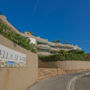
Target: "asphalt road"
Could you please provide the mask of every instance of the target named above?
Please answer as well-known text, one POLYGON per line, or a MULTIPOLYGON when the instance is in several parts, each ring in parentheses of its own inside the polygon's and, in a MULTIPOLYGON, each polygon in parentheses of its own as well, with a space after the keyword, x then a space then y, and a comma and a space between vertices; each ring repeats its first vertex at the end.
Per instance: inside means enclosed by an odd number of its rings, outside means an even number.
MULTIPOLYGON (((84 72, 80 72, 82 73, 71 74, 63 75, 55 77, 50 78, 45 80, 42 80, 37 83, 33 86, 28 88, 27 90, 67 90, 67 86, 70 81, 72 78, 77 76, 83 73, 86 73, 84 72)), ((77 83, 75 85, 76 90, 90 90, 90 86, 89 88, 90 84, 90 80, 89 82, 90 76, 87 77, 85 77, 81 79, 77 80, 77 83)))
POLYGON ((75 85, 75 90, 90 90, 90 75, 86 76, 85 76, 77 80, 76 84, 75 85))

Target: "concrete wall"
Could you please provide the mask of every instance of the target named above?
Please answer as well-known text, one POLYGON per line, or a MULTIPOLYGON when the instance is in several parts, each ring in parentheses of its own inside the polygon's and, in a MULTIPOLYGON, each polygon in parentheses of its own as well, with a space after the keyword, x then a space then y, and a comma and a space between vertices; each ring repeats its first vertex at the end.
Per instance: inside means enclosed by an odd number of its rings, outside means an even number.
MULTIPOLYGON (((58 66, 57 67, 62 69, 65 70, 85 70, 90 69, 90 61, 58 61, 56 62, 51 62, 56 65, 54 66, 58 66)), ((42 62, 40 59, 39 62, 39 67, 44 68, 48 68, 48 62, 42 62)), ((53 66, 52 65, 52 67, 53 67, 53 66)))
POLYGON ((13 49, 22 53, 24 53, 28 56, 26 58, 27 63, 26 61, 26 67, 20 68, 0 68, 0 90, 26 90, 26 88, 27 88, 31 85, 35 83, 37 81, 38 73, 38 58, 37 54, 31 53, 33 52, 28 51, 17 45, 16 46, 15 48, 14 43, 7 39, 1 35, 0 36, 0 44, 13 49))
POLYGON ((90 69, 90 61, 57 61, 56 64, 58 67, 63 69, 64 70, 83 70, 90 69))

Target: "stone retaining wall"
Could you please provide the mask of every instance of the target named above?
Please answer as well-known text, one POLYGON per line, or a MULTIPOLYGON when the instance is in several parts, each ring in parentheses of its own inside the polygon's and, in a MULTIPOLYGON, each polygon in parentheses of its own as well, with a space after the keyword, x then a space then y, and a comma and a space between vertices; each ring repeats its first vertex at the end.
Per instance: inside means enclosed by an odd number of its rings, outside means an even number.
POLYGON ((64 70, 85 70, 90 69, 90 61, 57 61, 56 64, 58 67, 63 69, 64 70))
MULTIPOLYGON (((62 61, 52 62, 52 63, 56 65, 54 66, 58 66, 57 67, 62 69, 65 70, 85 70, 90 69, 90 61, 78 61, 72 60, 74 61, 62 61)), ((48 68, 49 66, 48 62, 43 62, 39 60, 39 67, 42 68, 48 68)), ((52 65, 52 67, 53 67, 53 66, 52 65)))

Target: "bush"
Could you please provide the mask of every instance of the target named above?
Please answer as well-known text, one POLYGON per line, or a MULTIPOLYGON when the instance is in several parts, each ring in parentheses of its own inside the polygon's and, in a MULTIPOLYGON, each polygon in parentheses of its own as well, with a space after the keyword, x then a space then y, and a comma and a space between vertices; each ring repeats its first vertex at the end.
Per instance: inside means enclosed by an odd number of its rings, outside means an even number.
POLYGON ((37 51, 37 49, 35 45, 30 43, 30 40, 27 39, 19 34, 18 34, 15 32, 9 27, 5 24, 4 24, 2 20, 0 20, 0 34, 1 34, 10 40, 14 42, 14 43, 19 45, 28 50, 32 50, 31 51, 36 53, 37 51))
POLYGON ((84 51, 77 51, 79 50, 73 51, 66 51, 63 50, 59 51, 59 53, 55 55, 43 56, 39 56, 39 59, 43 61, 59 61, 72 60, 85 60, 86 59, 86 55, 84 51))

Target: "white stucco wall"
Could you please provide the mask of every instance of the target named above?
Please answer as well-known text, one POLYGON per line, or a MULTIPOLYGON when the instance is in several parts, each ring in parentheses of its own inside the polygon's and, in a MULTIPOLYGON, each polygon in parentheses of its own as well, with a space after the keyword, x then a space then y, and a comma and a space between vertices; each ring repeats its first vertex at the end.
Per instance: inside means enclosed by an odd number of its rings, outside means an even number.
POLYGON ((36 39, 32 38, 30 38, 30 43, 36 44, 36 39))

